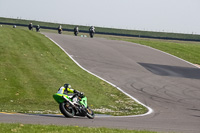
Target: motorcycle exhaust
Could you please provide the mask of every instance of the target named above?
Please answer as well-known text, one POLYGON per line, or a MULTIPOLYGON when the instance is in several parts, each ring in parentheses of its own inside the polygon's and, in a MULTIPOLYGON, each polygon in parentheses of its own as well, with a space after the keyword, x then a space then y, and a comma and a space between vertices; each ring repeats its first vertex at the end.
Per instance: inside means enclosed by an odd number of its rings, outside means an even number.
POLYGON ((83 112, 78 108, 76 107, 75 103, 74 103, 64 96, 62 96, 65 100, 69 102, 76 110, 76 112, 83 112))
POLYGON ((69 100, 69 99, 64 96, 62 96, 65 100, 69 102, 73 107, 75 107, 74 103, 69 100))

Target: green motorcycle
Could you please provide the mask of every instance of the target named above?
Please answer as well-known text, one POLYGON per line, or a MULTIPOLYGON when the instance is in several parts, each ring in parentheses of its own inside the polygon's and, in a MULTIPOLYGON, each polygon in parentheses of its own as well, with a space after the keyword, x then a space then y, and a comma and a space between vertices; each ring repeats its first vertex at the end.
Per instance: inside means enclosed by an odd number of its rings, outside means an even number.
POLYGON ((86 116, 90 119, 94 119, 94 115, 95 117, 93 110, 88 107, 87 102, 87 97, 85 96, 81 93, 67 94, 69 95, 64 94, 56 93, 53 96, 53 97, 58 104, 59 104, 59 108, 62 114, 66 117, 71 118, 75 116, 80 116, 84 117, 86 116))

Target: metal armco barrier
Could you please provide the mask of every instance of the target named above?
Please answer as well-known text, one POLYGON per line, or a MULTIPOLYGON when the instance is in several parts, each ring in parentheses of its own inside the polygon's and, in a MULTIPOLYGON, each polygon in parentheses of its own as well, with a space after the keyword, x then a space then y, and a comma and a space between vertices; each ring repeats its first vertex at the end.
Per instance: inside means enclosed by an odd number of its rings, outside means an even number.
MULTIPOLYGON (((98 30, 94 33, 97 34, 110 35, 119 36, 134 37, 147 38, 158 39, 173 40, 189 41, 200 41, 200 39, 185 39, 181 38, 165 37, 160 37, 146 36, 140 35, 126 34, 114 33, 102 32, 98 32, 98 30)), ((12 25, 21 26, 28 27, 28 23, 26 26, 26 24, 22 24, 10 23, 0 22, 0 24, 8 25, 12 25)), ((44 29, 48 29, 57 30, 57 27, 50 27, 44 26, 40 26, 40 28, 44 29)), ((63 28, 63 31, 71 31, 72 33, 73 29, 69 29, 63 28)), ((79 30, 79 32, 86 33, 90 33, 86 30, 79 30)), ((35 26, 33 25, 33 27, 37 27, 35 26)))

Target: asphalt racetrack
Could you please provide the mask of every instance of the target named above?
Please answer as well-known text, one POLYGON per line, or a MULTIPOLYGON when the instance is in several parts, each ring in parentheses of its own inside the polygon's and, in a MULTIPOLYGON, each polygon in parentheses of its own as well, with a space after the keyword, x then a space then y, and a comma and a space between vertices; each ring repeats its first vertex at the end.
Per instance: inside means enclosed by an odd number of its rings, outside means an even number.
POLYGON ((175 57, 154 49, 144 46, 127 42, 103 39, 104 38, 88 38, 48 33, 43 33, 56 42, 84 68, 112 83, 119 87, 123 90, 143 103, 153 109, 153 113, 144 116, 128 117, 97 117, 93 120, 86 118, 77 117, 70 119, 57 115, 34 115, 12 114, 4 114, 0 113, 0 122, 18 122, 23 123, 44 124, 73 125, 95 127, 100 127, 119 128, 139 130, 146 130, 170 132, 200 133, 200 69, 186 62, 175 57))

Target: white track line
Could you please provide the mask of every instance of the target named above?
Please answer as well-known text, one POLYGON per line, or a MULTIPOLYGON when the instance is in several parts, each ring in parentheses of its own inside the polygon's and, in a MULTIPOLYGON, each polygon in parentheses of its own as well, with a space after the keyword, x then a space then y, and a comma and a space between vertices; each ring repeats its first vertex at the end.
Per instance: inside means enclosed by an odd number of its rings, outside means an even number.
MULTIPOLYGON (((148 115, 152 113, 153 113, 153 109, 152 109, 146 105, 142 103, 138 100, 129 94, 124 91, 123 90, 112 83, 106 80, 91 72, 86 69, 80 65, 77 61, 73 59, 71 55, 70 55, 56 42, 52 39, 46 35, 44 35, 48 38, 59 47, 74 61, 78 66, 87 72, 106 82, 116 88, 129 97, 138 103, 142 105, 148 109, 148 112, 144 114, 137 115, 123 116, 109 116, 112 117, 135 117, 148 115)), ((101 117, 103 117, 102 115, 101 117)), ((108 117, 107 115, 106 117, 108 117)))

